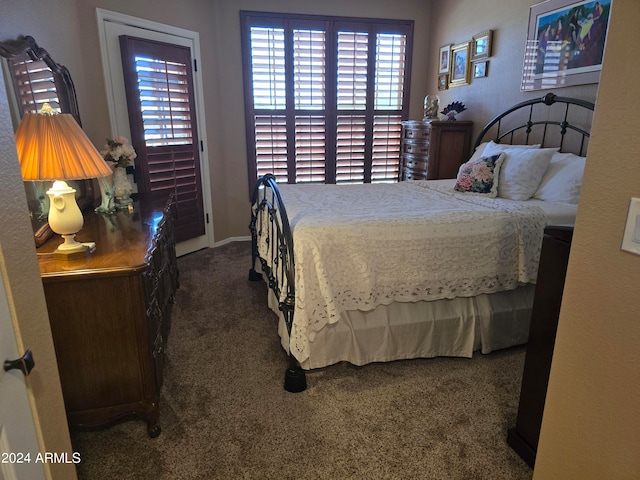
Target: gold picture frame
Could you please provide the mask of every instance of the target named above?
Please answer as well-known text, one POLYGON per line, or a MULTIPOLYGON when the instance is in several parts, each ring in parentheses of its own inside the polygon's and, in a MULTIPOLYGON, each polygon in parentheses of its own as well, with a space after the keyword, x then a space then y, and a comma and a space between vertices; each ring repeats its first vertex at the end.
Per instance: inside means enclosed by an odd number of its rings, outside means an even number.
POLYGON ((449 79, 449 88, 466 85, 470 84, 470 52, 471 42, 464 42, 452 46, 451 51, 449 79))
POLYGON ((448 88, 448 74, 444 73, 446 74, 439 74, 438 77, 438 90, 440 91, 447 90, 448 88))
POLYGON ((486 59, 491 56, 493 30, 488 30, 477 34, 472 37, 471 60, 472 62, 486 59))
POLYGON ((451 50, 451 44, 440 47, 439 52, 439 67, 438 73, 443 74, 447 74, 449 71, 450 58, 451 50))

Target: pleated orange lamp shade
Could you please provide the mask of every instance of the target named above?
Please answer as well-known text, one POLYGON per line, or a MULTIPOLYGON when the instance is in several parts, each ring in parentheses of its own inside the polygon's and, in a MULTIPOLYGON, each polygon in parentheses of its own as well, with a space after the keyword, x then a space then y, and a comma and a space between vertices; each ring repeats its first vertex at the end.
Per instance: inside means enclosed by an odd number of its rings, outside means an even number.
POLYGON ((29 181, 74 180, 95 178, 107 176, 112 174, 112 170, 80 127, 71 114, 50 114, 42 112, 34 114, 26 113, 15 134, 17 151, 23 179, 29 181))
POLYGON ((112 170, 84 133, 74 118, 68 114, 57 114, 49 105, 45 104, 39 113, 25 115, 15 134, 16 145, 22 176, 25 181, 54 181, 52 187, 46 192, 50 200, 48 219, 50 228, 65 240, 53 253, 70 260, 74 255, 95 251, 95 242, 80 243, 75 240, 75 234, 83 227, 84 219, 75 199, 76 190, 69 186, 65 181, 104 177, 112 174, 112 170))

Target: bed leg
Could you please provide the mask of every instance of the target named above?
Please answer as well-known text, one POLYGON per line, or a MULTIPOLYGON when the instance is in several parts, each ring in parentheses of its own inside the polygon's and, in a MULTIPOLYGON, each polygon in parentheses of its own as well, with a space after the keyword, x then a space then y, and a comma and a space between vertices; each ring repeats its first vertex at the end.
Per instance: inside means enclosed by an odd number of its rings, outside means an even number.
POLYGON ((306 380, 306 376, 304 371, 297 363, 297 362, 293 356, 290 356, 290 364, 286 371, 285 375, 285 379, 284 386, 285 390, 292 393, 298 393, 304 391, 307 387, 306 380))
POLYGON ((249 272, 249 281, 258 281, 262 280, 262 275, 259 273, 253 268, 251 268, 249 272))

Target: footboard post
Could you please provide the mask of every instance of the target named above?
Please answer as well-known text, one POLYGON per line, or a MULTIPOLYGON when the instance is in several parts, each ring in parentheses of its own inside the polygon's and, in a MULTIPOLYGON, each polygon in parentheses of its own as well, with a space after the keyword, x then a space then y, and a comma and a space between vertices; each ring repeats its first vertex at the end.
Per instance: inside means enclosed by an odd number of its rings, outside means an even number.
MULTIPOLYGON (((293 356, 289 350, 289 366, 286 371, 285 376, 284 387, 287 392, 298 393, 304 391, 307 386, 305 373, 294 356, 293 356)), ((289 341, 291 344, 291 333, 293 321, 293 315, 295 303, 295 299, 288 294, 286 300, 280 304, 280 309, 284 314, 289 336, 289 341)))
POLYGON ((293 239, 287 214, 273 173, 259 178, 252 196, 251 207, 251 221, 249 226, 252 242, 252 263, 249 275, 249 281, 256 281, 266 277, 268 285, 279 302, 279 308, 283 315, 289 337, 289 365, 286 371, 284 386, 285 390, 296 393, 304 391, 306 387, 306 376, 295 357, 291 353, 291 336, 295 307, 295 281, 293 239), (256 271, 257 261, 260 265, 261 272, 256 271))
POLYGON ((251 244, 252 261, 249 273, 249 281, 258 281, 262 280, 262 275, 256 271, 256 262, 259 256, 257 240, 258 233, 256 227, 257 218, 259 209, 258 200, 259 188, 257 186, 252 195, 251 206, 251 218, 249 228, 251 235, 251 244))

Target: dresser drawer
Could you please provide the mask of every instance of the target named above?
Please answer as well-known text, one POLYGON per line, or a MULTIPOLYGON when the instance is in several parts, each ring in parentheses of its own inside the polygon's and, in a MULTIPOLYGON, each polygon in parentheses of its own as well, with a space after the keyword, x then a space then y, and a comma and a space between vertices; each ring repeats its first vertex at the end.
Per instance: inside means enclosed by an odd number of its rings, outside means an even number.
POLYGON ((428 161, 428 159, 423 156, 419 157, 411 154, 405 154, 403 157, 404 161, 403 162, 403 166, 407 169, 423 172, 426 176, 428 161))
POLYGON ((405 181, 416 180, 426 180, 426 172, 416 172, 410 169, 406 168, 405 167, 403 176, 405 181))
POLYGON ((428 142, 430 137, 431 131, 431 127, 428 125, 415 125, 417 126, 403 124, 403 140, 415 140, 419 141, 428 142))
POLYGON ((429 152, 429 143, 419 141, 407 140, 402 144, 403 153, 408 154, 416 155, 427 156, 429 152))

